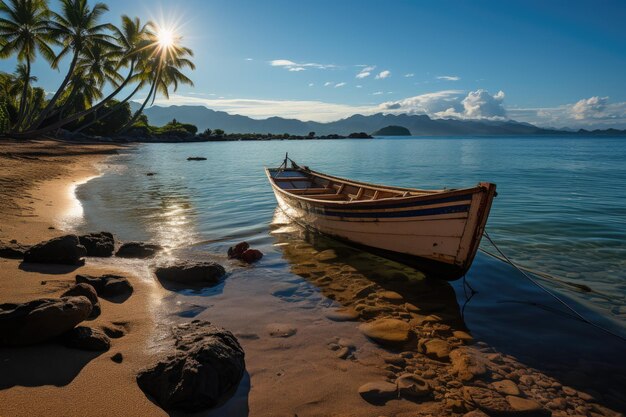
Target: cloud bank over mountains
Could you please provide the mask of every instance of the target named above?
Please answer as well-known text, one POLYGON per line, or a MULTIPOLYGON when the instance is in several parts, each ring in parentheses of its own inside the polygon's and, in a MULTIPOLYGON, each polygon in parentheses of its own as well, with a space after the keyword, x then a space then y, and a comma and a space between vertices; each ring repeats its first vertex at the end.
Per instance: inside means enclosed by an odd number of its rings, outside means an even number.
MULTIPOLYGON (((315 100, 218 99, 203 98, 195 96, 172 95, 169 100, 155 100, 157 105, 201 105, 214 109, 261 119, 276 116, 311 121, 329 122, 348 117, 354 114, 370 115, 375 113, 408 114, 424 114, 436 119, 513 120, 535 124, 540 127, 573 128, 584 128, 589 129, 614 127, 622 129, 626 128, 626 102, 611 102, 609 97, 593 97, 581 99, 575 103, 543 108, 528 108, 506 107, 505 102, 506 94, 502 91, 492 94, 483 88, 474 91, 446 90, 428 93, 393 101, 360 105, 333 103, 315 100)), ((342 87, 346 83, 327 83, 335 87, 342 87)))

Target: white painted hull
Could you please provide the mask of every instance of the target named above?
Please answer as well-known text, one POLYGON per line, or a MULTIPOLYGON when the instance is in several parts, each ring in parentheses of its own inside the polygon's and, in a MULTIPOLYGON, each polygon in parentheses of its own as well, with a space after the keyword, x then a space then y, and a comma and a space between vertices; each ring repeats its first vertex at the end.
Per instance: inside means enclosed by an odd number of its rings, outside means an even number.
POLYGON ((298 223, 328 235, 396 257, 416 260, 417 265, 424 264, 427 272, 452 280, 463 275, 469 267, 474 257, 484 228, 495 191, 495 185, 484 183, 472 189, 429 194, 423 198, 395 198, 376 201, 342 202, 320 201, 291 193, 271 181, 279 206, 287 216, 298 223))

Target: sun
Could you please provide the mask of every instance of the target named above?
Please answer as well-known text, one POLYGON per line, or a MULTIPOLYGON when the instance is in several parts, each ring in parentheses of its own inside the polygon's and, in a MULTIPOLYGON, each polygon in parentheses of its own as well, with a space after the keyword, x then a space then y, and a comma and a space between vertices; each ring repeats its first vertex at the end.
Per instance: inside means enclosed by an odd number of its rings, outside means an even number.
POLYGON ((157 41, 160 47, 164 49, 171 48, 175 43, 175 36, 172 30, 160 28, 157 34, 157 41))

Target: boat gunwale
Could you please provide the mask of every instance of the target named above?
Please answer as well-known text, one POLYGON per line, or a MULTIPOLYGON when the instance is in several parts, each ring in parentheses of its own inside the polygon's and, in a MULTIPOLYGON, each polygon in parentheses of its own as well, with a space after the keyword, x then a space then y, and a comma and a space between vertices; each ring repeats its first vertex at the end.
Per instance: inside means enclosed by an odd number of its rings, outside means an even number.
MULTIPOLYGON (((483 192, 496 185, 488 182, 482 182, 473 187, 452 190, 448 191, 444 190, 426 190, 404 187, 396 187, 351 180, 344 178, 326 174, 306 168, 294 168, 294 170, 332 181, 334 181, 358 187, 363 187, 377 191, 403 191, 429 193, 426 195, 415 195, 380 198, 375 200, 337 201, 311 198, 304 195, 290 193, 288 189, 284 189, 278 186, 271 175, 270 170, 277 170, 278 168, 266 168, 265 169, 268 178, 273 189, 296 199, 325 206, 350 206, 356 208, 361 205, 367 205, 388 202, 417 202, 449 197, 471 193, 483 192)), ((380 205, 383 210, 385 205, 380 205)))

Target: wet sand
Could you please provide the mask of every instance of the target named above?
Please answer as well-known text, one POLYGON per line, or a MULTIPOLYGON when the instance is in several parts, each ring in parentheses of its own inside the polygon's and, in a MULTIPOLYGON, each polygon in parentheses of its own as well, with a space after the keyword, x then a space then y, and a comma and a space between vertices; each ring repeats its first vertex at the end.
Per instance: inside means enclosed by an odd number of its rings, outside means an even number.
MULTIPOLYGON (((276 240, 275 248, 294 275, 290 281, 279 281, 217 254, 214 259, 227 267, 228 277, 223 285, 198 292, 165 290, 150 272, 150 262, 127 262, 113 266, 110 261, 89 259, 79 272, 94 273, 115 270, 129 277, 136 290, 126 302, 117 304, 102 301, 103 314, 91 323, 95 327, 115 324, 128 330, 124 337, 112 340, 112 350, 98 356, 53 345, 16 349, 0 349, 0 416, 87 415, 163 416, 167 414, 148 400, 135 384, 135 375, 163 346, 170 324, 204 318, 235 333, 246 352, 247 372, 235 396, 221 408, 197 416, 390 416, 462 415, 479 408, 492 415, 615 416, 626 407, 621 387, 626 386, 623 375, 613 375, 607 363, 590 364, 601 368, 614 387, 600 392, 590 384, 569 386, 563 381, 473 338, 466 327, 453 289, 448 283, 426 280, 415 270, 344 247, 317 240, 280 219, 275 219, 271 232, 276 240), (395 385, 399 377, 414 374, 428 386, 418 397, 397 396, 384 401, 364 401, 358 389, 368 383, 395 385), (393 323, 382 332, 384 339, 395 333, 396 341, 368 339, 366 323, 393 323), (122 364, 113 363, 109 357, 120 351, 125 356, 122 364)), ((74 185, 98 173, 94 165, 102 162, 104 157, 90 153, 110 150, 106 146, 85 151, 86 155, 68 156, 66 145, 9 145, 3 144, 0 161, 0 193, 11 200, 0 208, 0 239, 34 243, 60 234, 78 216, 72 191, 74 185), (32 155, 57 146, 55 156, 32 155)), ((0 302, 19 301, 60 294, 72 281, 76 272, 45 267, 37 270, 23 270, 17 261, 0 259, 0 302)))
MULTIPOLYGON (((123 416, 168 415, 146 398, 135 382, 136 371, 148 365, 150 359, 148 346, 155 336, 154 313, 151 307, 159 297, 159 287, 145 277, 150 273, 141 265, 114 266, 112 262, 88 259, 85 266, 78 267, 43 265, 21 265, 20 261, 0 258, 0 302, 22 302, 45 297, 57 297, 73 284, 76 273, 94 274, 117 273, 127 276, 134 287, 134 293, 121 304, 100 299, 102 315, 83 324, 96 328, 113 327, 125 332, 124 337, 113 339, 111 350, 102 354, 71 349, 52 343, 20 348, 0 348, 0 416, 123 416), (117 364, 110 359, 117 352, 123 353, 123 363, 117 364), (132 269, 141 273, 128 274, 132 269)), ((70 229, 81 217, 81 207, 74 195, 75 186, 99 174, 99 165, 110 155, 116 153, 120 146, 109 145, 81 145, 47 141, 22 142, 0 141, 0 240, 7 241, 14 239, 21 243, 32 244, 63 234, 63 229, 70 229)))

